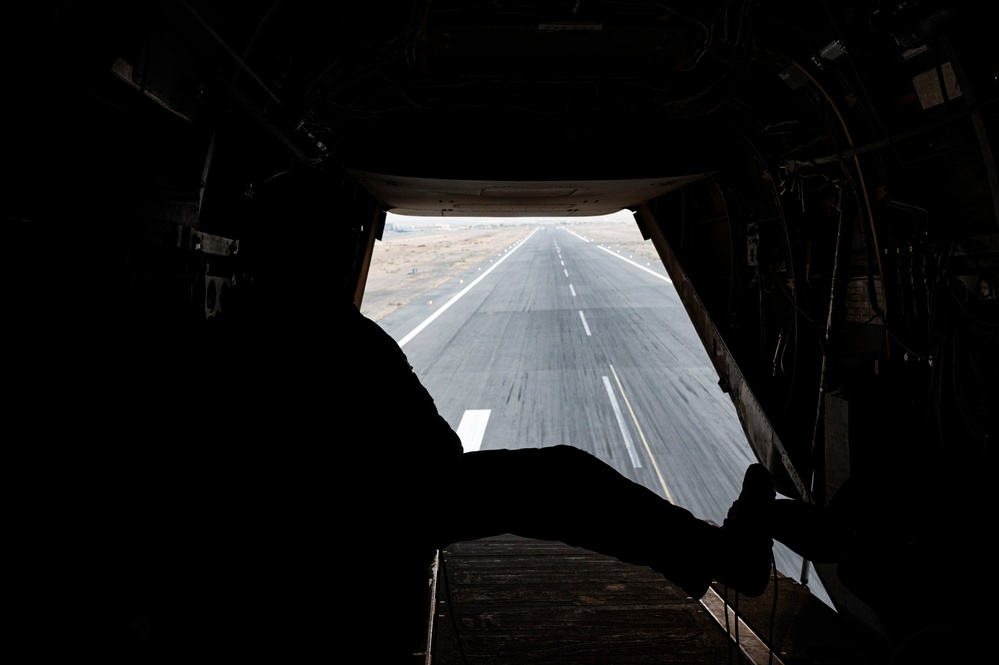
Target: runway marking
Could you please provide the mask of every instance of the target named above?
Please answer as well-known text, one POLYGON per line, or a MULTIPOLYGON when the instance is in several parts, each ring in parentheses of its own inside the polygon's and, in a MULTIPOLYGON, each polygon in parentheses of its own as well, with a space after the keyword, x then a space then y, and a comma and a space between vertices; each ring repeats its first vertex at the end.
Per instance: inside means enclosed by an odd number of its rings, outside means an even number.
POLYGON ((490 409, 482 409, 480 410, 466 410, 456 430, 456 432, 461 440, 463 449, 466 453, 479 450, 489 418, 491 411, 490 409))
POLYGON ((521 247, 523 243, 535 234, 539 229, 535 229, 527 236, 515 245, 505 254, 479 276, 421 323, 397 343, 402 347, 412 339, 427 326, 478 283, 510 256, 515 251, 521 247))
POLYGON ((587 336, 592 336, 589 328, 583 311, 580 309, 579 314, 587 336))
POLYGON ((604 375, 602 378, 613 410, 634 468, 641 468, 641 462, 634 447, 631 437, 615 395, 613 387, 608 377, 604 375))
POLYGON ((666 497, 670 502, 676 504, 667 486, 663 476, 657 464, 647 440, 631 406, 620 380, 613 365, 609 365, 611 372, 614 375, 615 381, 628 409, 631 416, 632 420, 645 448, 658 480, 663 490, 666 497))
POLYGON ((610 249, 598 245, 598 248, 608 253, 616 258, 626 261, 632 265, 641 269, 668 283, 673 284, 672 280, 668 277, 654 271, 636 262, 622 256, 610 249))
POLYGON ((569 286, 571 294, 574 298, 576 295, 576 293, 572 284, 569 285, 569 286))

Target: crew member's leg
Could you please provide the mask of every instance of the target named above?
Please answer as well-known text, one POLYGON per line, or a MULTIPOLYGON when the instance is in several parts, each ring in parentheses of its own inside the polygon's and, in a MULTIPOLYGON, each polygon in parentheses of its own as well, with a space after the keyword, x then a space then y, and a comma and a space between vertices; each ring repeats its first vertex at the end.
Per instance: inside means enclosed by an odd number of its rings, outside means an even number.
POLYGON ((614 468, 582 450, 566 445, 543 448, 477 451, 463 455, 457 479, 449 491, 454 493, 444 525, 450 529, 440 534, 440 545, 508 533, 544 540, 556 540, 657 570, 696 598, 702 596, 711 580, 716 578, 749 595, 760 595, 769 581, 772 540, 765 531, 762 514, 771 508, 775 492, 769 474, 759 464, 752 467, 739 502, 744 509, 739 519, 726 520, 729 529, 719 529, 617 472, 614 468))

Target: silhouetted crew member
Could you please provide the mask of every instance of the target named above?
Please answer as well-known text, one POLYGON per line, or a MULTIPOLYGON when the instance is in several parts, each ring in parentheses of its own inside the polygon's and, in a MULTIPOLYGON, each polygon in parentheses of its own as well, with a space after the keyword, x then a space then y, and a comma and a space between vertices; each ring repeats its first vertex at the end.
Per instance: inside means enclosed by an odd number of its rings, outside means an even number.
MULTIPOLYGON (((343 384, 324 416, 342 424, 345 441, 331 445, 346 447, 353 457, 348 469, 370 469, 371 473, 350 495, 358 509, 351 512, 351 541, 365 544, 366 559, 377 562, 375 569, 358 560, 367 579, 382 578, 384 585, 372 610, 384 622, 397 607, 401 625, 415 625, 410 639, 418 640, 424 630, 427 568, 437 550, 455 542, 509 533, 531 538, 560 541, 655 569, 696 598, 703 596, 713 578, 746 595, 761 595, 770 579, 772 541, 762 524, 775 496, 772 481, 764 466, 754 465, 747 471, 744 488, 722 529, 708 523, 625 477, 594 456, 571 446, 462 452, 460 439, 440 413, 397 343, 375 323, 362 315, 354 303, 347 279, 351 270, 357 241, 350 221, 337 217, 335 184, 316 172, 280 174, 267 184, 262 196, 273 197, 261 207, 277 217, 273 221, 301 231, 320 255, 315 260, 330 270, 327 283, 311 283, 317 310, 334 309, 336 329, 326 344, 335 345, 336 357, 329 379, 343 384)), ((245 249, 272 248, 270 243, 250 244, 245 249)))
POLYGON ((760 595, 770 581, 773 543, 763 524, 776 498, 771 477, 761 464, 748 468, 741 493, 721 528, 704 521, 623 476, 591 454, 569 446, 464 452, 458 436, 441 415, 396 341, 355 307, 348 286, 357 239, 352 219, 340 219, 339 182, 316 171, 292 171, 271 178, 254 203, 254 222, 239 243, 245 271, 223 305, 224 318, 197 347, 225 366, 224 381, 205 391, 207 407, 178 414, 176 435, 164 435, 164 445, 151 447, 134 488, 135 516, 117 527, 131 567, 118 632, 142 638, 136 651, 149 660, 179 659, 293 662, 334 656, 360 640, 372 662, 408 662, 425 637, 429 566, 437 550, 455 542, 509 533, 531 538, 560 541, 652 568, 699 599, 714 579, 743 594, 760 595))

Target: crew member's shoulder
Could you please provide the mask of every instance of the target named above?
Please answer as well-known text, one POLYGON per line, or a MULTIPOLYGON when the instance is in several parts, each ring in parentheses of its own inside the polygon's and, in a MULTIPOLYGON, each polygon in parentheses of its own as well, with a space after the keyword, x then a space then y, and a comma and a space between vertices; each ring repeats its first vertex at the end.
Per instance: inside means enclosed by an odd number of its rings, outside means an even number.
POLYGON ((354 321, 366 318, 352 301, 347 299, 336 300, 333 306, 333 310, 337 316, 348 318, 352 321, 354 321))
POLYGON ((379 324, 362 314, 352 301, 340 306, 342 332, 348 336, 354 338, 355 342, 371 345, 386 346, 395 346, 394 340, 381 328, 379 324))

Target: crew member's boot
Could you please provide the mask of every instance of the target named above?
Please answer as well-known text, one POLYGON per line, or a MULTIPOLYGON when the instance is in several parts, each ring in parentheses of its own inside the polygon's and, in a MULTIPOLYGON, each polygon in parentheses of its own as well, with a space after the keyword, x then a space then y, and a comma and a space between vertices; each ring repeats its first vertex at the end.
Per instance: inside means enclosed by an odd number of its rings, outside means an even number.
POLYGON ((760 596, 769 584, 773 565, 772 549, 773 543, 770 533, 771 523, 776 494, 771 473, 761 464, 753 464, 746 471, 740 495, 730 508, 720 530, 721 540, 718 565, 715 575, 716 581, 746 596, 760 596))

